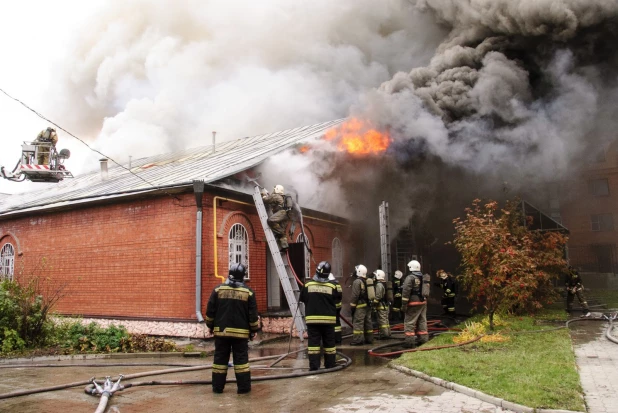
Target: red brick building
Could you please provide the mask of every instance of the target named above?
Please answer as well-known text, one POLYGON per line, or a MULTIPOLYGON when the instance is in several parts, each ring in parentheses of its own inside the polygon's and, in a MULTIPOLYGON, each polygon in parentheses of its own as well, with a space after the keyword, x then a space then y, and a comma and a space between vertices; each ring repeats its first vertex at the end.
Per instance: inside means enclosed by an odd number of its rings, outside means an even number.
MULTIPOLYGON (((333 125, 331 123, 240 140, 219 145, 214 152, 210 147, 139 160, 128 169, 117 166, 62 182, 40 192, 0 197, 0 249, 2 256, 0 271, 6 277, 45 276, 46 288, 65 289, 55 309, 60 313, 101 320, 106 319, 122 320, 136 331, 185 336, 202 336, 203 328, 195 322, 202 316, 211 290, 226 278, 230 262, 248 263, 249 273, 247 283, 256 293, 259 313, 285 309, 286 305, 251 194, 252 186, 235 179, 243 171, 249 171, 269 156, 293 147, 299 142, 319 136, 333 125), (196 197, 192 179, 201 179, 207 181, 203 195, 196 197), (196 200, 202 199, 201 226, 196 200), (201 231, 201 248, 198 252, 196 235, 201 231), (140 175, 148 184, 135 177, 140 175)), ((290 250, 292 264, 300 277, 312 275, 317 262, 328 259, 333 265, 333 272, 340 277, 349 269, 352 246, 347 223, 344 219, 316 211, 303 209, 304 227, 313 256, 306 254, 299 227, 295 229, 290 250)))

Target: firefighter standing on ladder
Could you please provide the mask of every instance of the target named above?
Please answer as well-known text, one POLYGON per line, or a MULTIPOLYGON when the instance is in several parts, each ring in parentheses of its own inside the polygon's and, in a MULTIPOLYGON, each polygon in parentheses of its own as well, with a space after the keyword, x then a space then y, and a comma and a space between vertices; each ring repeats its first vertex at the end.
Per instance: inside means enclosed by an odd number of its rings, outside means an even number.
POLYGON ((289 220, 288 211, 285 204, 284 186, 280 185, 275 185, 272 196, 266 189, 262 189, 262 197, 265 204, 271 207, 272 214, 267 221, 272 231, 279 243, 281 249, 288 249, 288 243, 286 235, 286 230, 289 220))
POLYGON ((34 142, 48 143, 52 143, 50 147, 43 146, 39 147, 37 158, 37 165, 48 165, 50 161, 50 153, 52 148, 55 148, 58 138, 55 129, 49 127, 40 132, 34 142))
POLYGON ((301 291, 299 301, 305 303, 305 321, 307 325, 309 366, 311 371, 319 370, 321 359, 321 344, 324 350, 324 364, 326 369, 336 367, 336 345, 335 341, 336 307, 337 303, 341 301, 341 287, 329 281, 331 266, 327 261, 322 261, 317 266, 315 275, 312 280, 306 283, 301 291))

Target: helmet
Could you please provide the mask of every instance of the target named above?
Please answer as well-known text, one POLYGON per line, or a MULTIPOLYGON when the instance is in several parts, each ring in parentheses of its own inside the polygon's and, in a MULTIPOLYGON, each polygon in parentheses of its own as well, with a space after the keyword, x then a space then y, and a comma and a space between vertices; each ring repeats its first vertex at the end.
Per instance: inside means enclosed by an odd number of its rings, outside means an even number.
POLYGON ((367 269, 364 265, 360 264, 355 267, 355 270, 356 276, 363 278, 366 278, 367 273, 367 269))
POLYGON ((279 194, 283 195, 284 193, 284 187, 281 185, 275 185, 273 193, 274 192, 275 194, 279 194))
POLYGON ((336 280, 335 276, 331 273, 330 273, 328 278, 330 281, 334 281, 336 280))
POLYGON ((437 276, 443 280, 447 278, 448 276, 447 272, 445 272, 445 271, 441 269, 437 271, 437 276))
POLYGON ((246 266, 240 263, 236 263, 232 264, 229 270, 229 278, 234 281, 243 281, 246 276, 247 272, 246 266))
POLYGON ((410 271, 421 271, 421 265, 417 260, 413 260, 409 262, 408 263, 407 265, 410 271))
POLYGON ((400 279, 402 278, 403 274, 401 271, 397 270, 396 272, 395 270, 394 276, 395 278, 400 279))
POLYGON ((326 278, 331 271, 331 265, 326 261, 321 261, 316 268, 316 270, 315 275, 321 278, 326 278))
POLYGON ((384 281, 385 279, 385 275, 384 271, 378 269, 372 273, 375 275, 376 280, 380 281, 384 281))

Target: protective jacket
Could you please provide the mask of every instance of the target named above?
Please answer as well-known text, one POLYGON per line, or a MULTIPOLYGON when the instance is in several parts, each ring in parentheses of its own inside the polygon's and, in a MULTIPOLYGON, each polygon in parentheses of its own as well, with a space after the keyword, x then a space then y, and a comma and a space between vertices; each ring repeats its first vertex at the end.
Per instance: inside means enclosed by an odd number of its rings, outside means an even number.
POLYGON ((46 129, 43 129, 37 136, 36 140, 40 142, 48 142, 52 143, 53 146, 55 146, 58 140, 58 139, 57 135, 55 131, 50 131, 46 129))
POLYGON ((336 325, 336 307, 338 302, 341 302, 341 287, 329 281, 328 278, 322 278, 315 276, 313 279, 305 284, 298 299, 305 304, 305 320, 307 324, 321 324, 336 325))
POLYGON ((367 307, 368 301, 366 285, 365 280, 359 277, 354 280, 352 287, 352 294, 350 304, 351 308, 360 308, 367 307))
POLYGON ((405 278, 402 289, 402 308, 409 306, 416 305, 420 305, 424 304, 424 298, 422 294, 423 274, 419 271, 413 271, 405 278))
POLYGON ((401 279, 393 278, 393 291, 394 297, 393 308, 398 309, 402 308, 401 307, 402 299, 402 283, 403 279, 401 279))
POLYGON ((388 304, 386 301, 386 287, 384 283, 380 281, 376 281, 375 294, 375 299, 374 303, 376 309, 383 309, 388 308, 388 304))
POLYGON ((443 297, 455 297, 458 291, 458 286, 456 281, 454 277, 449 276, 445 279, 440 279, 439 284, 443 291, 443 297))
POLYGON ((577 289, 582 287, 582 281, 580 276, 578 272, 577 271, 569 270, 567 273, 566 277, 565 282, 567 289, 571 289, 575 288, 577 289))
POLYGON ((228 279, 225 283, 215 287, 208 301, 206 315, 205 319, 207 327, 212 331, 215 337, 249 338, 250 332, 258 332, 259 325, 256 300, 254 292, 242 282, 232 281, 228 279))
POLYGON ((280 194, 274 193, 271 194, 262 196, 264 203, 270 205, 270 206, 272 210, 273 214, 279 211, 284 209, 285 202, 284 200, 284 196, 280 194))

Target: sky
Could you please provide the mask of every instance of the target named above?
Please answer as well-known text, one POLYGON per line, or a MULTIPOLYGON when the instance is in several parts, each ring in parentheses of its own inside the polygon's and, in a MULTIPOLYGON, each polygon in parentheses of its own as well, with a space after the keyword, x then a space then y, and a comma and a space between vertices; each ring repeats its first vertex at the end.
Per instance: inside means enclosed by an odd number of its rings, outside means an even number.
MULTIPOLYGON (((38 1, 25 0, 17 2, 4 1, 0 5, 0 49, 2 53, 0 68, 0 88, 32 107, 41 111, 53 80, 51 67, 59 62, 71 41, 73 33, 81 28, 84 21, 96 13, 102 2, 98 0, 78 1, 72 0, 38 1)), ((24 140, 33 140, 39 131, 47 127, 48 123, 0 92, 0 128, 2 132, 0 139, 0 165, 11 171, 21 156, 21 145, 24 140)), ((0 179, 0 193, 17 193, 49 187, 48 183, 16 182, 0 179)), ((74 139, 61 132, 59 138, 58 149, 66 148, 70 150, 74 159, 88 152, 84 146, 74 139)), ((63 119, 51 119, 62 125, 63 119)))

